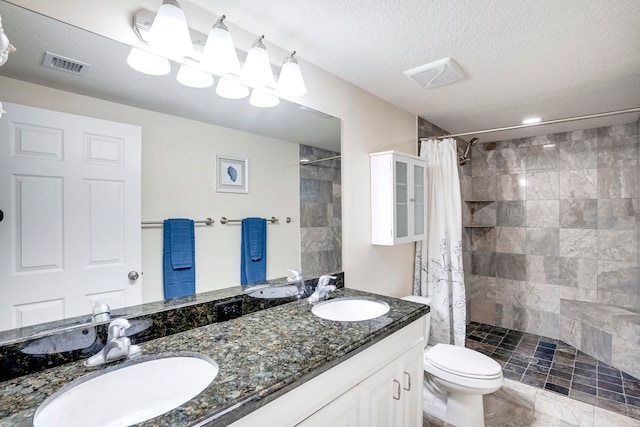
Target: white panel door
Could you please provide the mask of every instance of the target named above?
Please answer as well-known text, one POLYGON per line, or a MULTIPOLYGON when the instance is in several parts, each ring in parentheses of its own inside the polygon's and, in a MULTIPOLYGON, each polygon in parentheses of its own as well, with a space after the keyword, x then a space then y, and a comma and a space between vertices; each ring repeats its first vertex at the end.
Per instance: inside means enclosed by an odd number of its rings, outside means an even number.
POLYGON ((110 305, 112 309, 141 303, 141 279, 134 281, 128 279, 129 271, 140 271, 141 257, 141 207, 140 203, 141 127, 13 104, 5 103, 6 114, 0 120, 0 208, 4 214, 0 229, 0 331, 90 313, 94 302, 100 300, 110 305))

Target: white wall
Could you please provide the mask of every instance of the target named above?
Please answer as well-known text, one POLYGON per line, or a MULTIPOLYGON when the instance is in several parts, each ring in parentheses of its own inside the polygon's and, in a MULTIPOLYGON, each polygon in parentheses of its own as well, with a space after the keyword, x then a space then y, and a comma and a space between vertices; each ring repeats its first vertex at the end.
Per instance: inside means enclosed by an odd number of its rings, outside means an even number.
MULTIPOLYGON (((300 268, 300 236, 299 221, 295 221, 299 213, 299 157, 297 144, 247 133, 73 94, 0 76, 0 93, 3 101, 132 124, 142 126, 142 221, 160 221, 166 218, 187 217, 200 220, 210 216, 216 221, 213 227, 197 226, 195 231, 196 247, 196 291, 201 292, 240 284, 240 225, 221 225, 218 218, 239 219, 250 216, 268 217, 275 216, 282 220, 279 224, 267 225, 267 278, 285 277, 287 268, 300 268), (249 194, 219 193, 215 191, 215 153, 249 158, 249 194), (294 221, 288 225, 284 220, 288 216, 293 217, 294 221)), ((163 300, 162 279, 162 227, 144 228, 142 234, 143 302, 163 300)))
MULTIPOLYGON (((393 296, 400 296, 411 293, 412 287, 414 245, 406 244, 395 247, 375 247, 370 244, 369 152, 393 149, 415 152, 417 128, 416 117, 391 105, 329 73, 304 61, 304 53, 297 55, 303 70, 309 93, 293 101, 327 113, 342 119, 343 257, 343 263, 346 279, 346 286, 393 296)), ((63 7, 57 2, 43 2, 39 0, 14 0, 15 3, 117 40, 134 45, 140 45, 131 28, 131 18, 136 11, 142 8, 157 10, 160 1, 148 0, 111 0, 107 3, 99 0, 65 0, 63 7)), ((207 32, 216 17, 187 2, 181 1, 191 27, 203 33, 207 32)), ((250 46, 256 35, 235 27, 227 21, 237 46, 250 46)), ((287 51, 270 46, 270 54, 274 58, 286 57, 287 51)))

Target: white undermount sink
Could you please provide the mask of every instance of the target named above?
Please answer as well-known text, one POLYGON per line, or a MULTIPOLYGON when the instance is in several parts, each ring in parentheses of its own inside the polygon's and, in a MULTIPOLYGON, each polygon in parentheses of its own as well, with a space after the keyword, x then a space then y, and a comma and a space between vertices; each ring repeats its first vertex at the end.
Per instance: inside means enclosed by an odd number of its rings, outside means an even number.
POLYGON ((156 417, 185 403, 203 391, 216 377, 219 369, 216 363, 203 355, 189 353, 188 355, 171 356, 154 359, 141 360, 135 364, 116 366, 112 369, 91 373, 68 384, 44 401, 37 410, 34 416, 34 427, 55 426, 86 426, 90 425, 115 427, 135 424, 156 417))
POLYGON ((339 298, 319 303, 312 308, 312 313, 317 316, 324 319, 336 321, 358 321, 369 320, 386 314, 390 309, 389 305, 385 302, 373 299, 360 297, 347 297, 343 298, 339 298))

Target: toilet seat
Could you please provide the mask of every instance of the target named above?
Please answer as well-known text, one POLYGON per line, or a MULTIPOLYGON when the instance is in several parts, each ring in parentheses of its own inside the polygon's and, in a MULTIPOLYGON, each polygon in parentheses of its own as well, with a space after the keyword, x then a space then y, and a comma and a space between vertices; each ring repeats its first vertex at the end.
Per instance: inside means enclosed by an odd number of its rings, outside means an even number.
POLYGON ((482 380, 494 380, 502 377, 502 368, 497 362, 487 356, 473 350, 458 346, 440 343, 425 352, 424 358, 425 364, 429 364, 443 371, 452 375, 473 379, 482 380))

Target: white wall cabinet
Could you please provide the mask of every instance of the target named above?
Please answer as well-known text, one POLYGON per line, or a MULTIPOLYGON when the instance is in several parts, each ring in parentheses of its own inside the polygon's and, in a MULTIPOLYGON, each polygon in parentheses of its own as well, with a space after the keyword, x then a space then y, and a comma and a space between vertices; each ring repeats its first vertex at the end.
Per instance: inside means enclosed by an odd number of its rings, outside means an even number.
POLYGON ((372 243, 382 245, 395 245, 424 239, 426 234, 425 201, 426 161, 420 157, 395 151, 387 151, 370 154, 371 191, 371 227, 372 243))
POLYGON ((385 426, 422 427, 422 405, 423 352, 424 348, 423 331, 424 319, 420 318, 397 332, 330 369, 237 421, 231 425, 237 427, 262 425, 314 427, 318 426, 367 427, 385 426))

